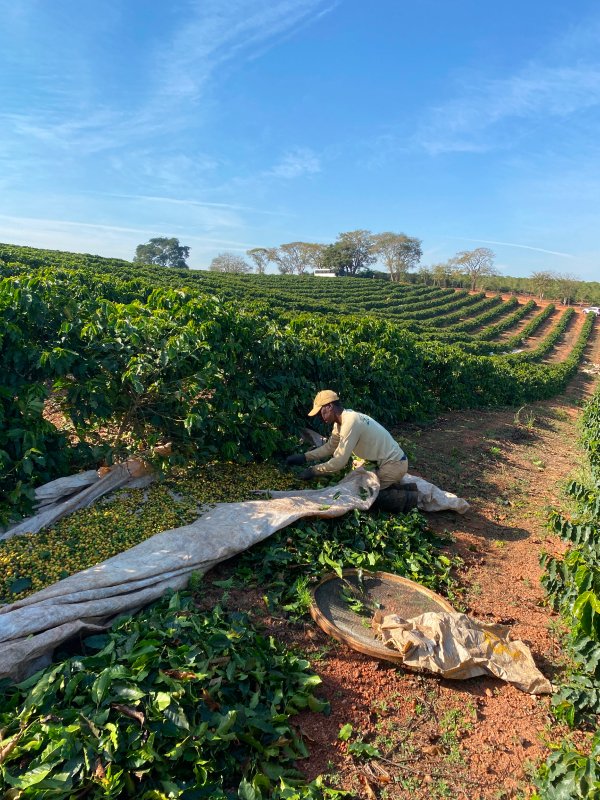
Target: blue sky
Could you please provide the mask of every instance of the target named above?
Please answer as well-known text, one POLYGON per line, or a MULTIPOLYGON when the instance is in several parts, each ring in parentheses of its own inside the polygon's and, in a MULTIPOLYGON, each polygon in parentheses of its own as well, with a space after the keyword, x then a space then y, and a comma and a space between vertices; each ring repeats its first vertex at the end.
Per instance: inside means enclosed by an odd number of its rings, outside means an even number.
POLYGON ((341 232, 361 228, 402 232, 422 239, 425 265, 443 261, 461 250, 490 246, 501 273, 524 276, 542 268, 600 281, 600 4, 591 0, 505 0, 501 3, 449 0, 201 0, 0 0, 0 241, 132 259, 136 246, 154 236, 175 236, 191 247, 190 266, 205 269, 216 254, 300 240, 329 243, 341 232))

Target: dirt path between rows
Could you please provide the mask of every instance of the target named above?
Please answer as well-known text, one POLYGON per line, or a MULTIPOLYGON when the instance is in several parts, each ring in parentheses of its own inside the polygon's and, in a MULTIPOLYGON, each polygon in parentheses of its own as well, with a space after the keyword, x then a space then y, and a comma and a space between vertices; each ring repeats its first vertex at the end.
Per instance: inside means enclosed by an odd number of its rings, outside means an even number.
MULTIPOLYGON (((534 769, 547 756, 549 744, 559 741, 567 732, 552 720, 549 697, 531 697, 493 678, 454 682, 406 673, 390 665, 367 658, 331 640, 311 625, 281 634, 307 652, 323 682, 323 694, 331 701, 331 716, 304 715, 298 723, 310 747, 310 758, 300 766, 310 778, 325 772, 331 784, 350 789, 357 798, 452 798, 474 800, 529 797, 534 769), (359 760, 347 754, 347 744, 336 739, 340 728, 348 723, 383 754, 383 759, 359 760)), ((548 508, 563 505, 562 488, 584 461, 577 443, 577 422, 583 401, 592 394, 600 365, 600 332, 597 327, 593 341, 587 348, 582 369, 563 396, 518 409, 456 412, 443 416, 427 427, 408 426, 397 432, 410 455, 411 471, 467 498, 472 507, 463 518, 449 512, 428 515, 431 528, 455 536, 451 551, 464 559, 458 579, 464 588, 464 610, 479 619, 510 624, 515 637, 525 641, 542 671, 553 681, 559 681, 566 661, 558 643, 558 617, 546 606, 540 582, 540 552, 561 553, 561 543, 544 528, 548 508)))
POLYGON ((536 349, 558 323, 561 317, 563 312, 556 309, 547 319, 543 321, 541 325, 519 346, 519 350, 528 351, 536 349))
MULTIPOLYGON (((495 318, 490 322, 486 322, 469 331, 469 335, 476 336, 480 334, 490 326, 498 324, 514 314, 519 309, 515 306, 507 309, 503 309, 503 313, 499 317, 495 318)), ((514 322, 510 328, 503 332, 508 336, 508 331, 511 331, 510 335, 514 335, 518 329, 522 329, 527 323, 522 319, 517 322, 514 322)), ((528 320, 535 310, 534 308, 525 315, 525 319, 528 320)), ((499 336, 489 341, 499 341, 501 337, 499 336)))
POLYGON ((535 314, 539 313, 539 308, 533 308, 515 325, 503 332, 497 337, 490 341, 496 342, 505 342, 520 334, 527 326, 531 321, 535 314))
POLYGON ((568 324, 565 332, 556 346, 552 349, 547 357, 541 363, 559 363, 568 357, 569 353, 576 343, 586 318, 583 313, 575 313, 568 324))

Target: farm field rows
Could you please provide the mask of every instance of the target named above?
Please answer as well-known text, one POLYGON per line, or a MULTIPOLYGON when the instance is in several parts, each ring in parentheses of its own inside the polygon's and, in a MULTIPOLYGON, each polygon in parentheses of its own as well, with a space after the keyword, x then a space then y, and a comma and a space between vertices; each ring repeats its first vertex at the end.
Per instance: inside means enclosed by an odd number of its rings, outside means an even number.
MULTIPOLYGON (((165 478, 145 495, 138 490, 66 518, 51 531, 0 542, 0 602, 10 603, 161 530, 191 521, 205 504, 250 499, 254 490, 300 487, 297 477, 280 469, 281 457, 296 448, 307 405, 318 388, 334 384, 343 397, 395 429, 416 472, 466 497, 474 506, 463 522, 450 514, 420 515, 357 514, 335 523, 299 524, 211 573, 186 596, 149 613, 198 617, 242 674, 247 655, 218 637, 243 621, 249 632, 243 646, 283 665, 291 694, 276 710, 268 687, 254 687, 256 708, 272 706, 258 733, 247 710, 250 694, 211 696, 200 719, 190 709, 199 699, 185 688, 184 665, 171 654, 155 676, 126 675, 131 708, 145 709, 141 728, 153 733, 160 770, 140 742, 137 767, 127 763, 125 743, 108 743, 111 724, 131 737, 135 718, 113 710, 127 698, 87 686, 85 697, 112 712, 92 723, 107 735, 102 756, 87 730, 83 749, 71 748, 70 787, 87 786, 87 796, 202 797, 334 797, 344 790, 352 797, 526 797, 535 767, 568 728, 549 726, 549 700, 529 698, 489 678, 459 685, 411 675, 360 656, 319 633, 306 615, 310 584, 333 565, 388 569, 427 584, 481 619, 510 622, 549 676, 559 679, 566 667, 556 640, 558 620, 544 602, 537 559, 543 546, 562 550, 544 531, 544 506, 559 503, 559 486, 578 459, 574 424, 580 404, 593 390, 595 376, 582 370, 600 362, 600 339, 594 316, 524 301, 370 280, 192 274, 88 257, 0 245, 0 303, 3 309, 0 452, 5 491, 0 500, 2 521, 29 510, 33 485, 69 472, 97 466, 172 440, 175 456, 156 465, 165 478), (197 752, 165 748, 170 736, 187 742, 183 718, 206 736, 203 794, 194 790, 180 765, 198 758, 197 752), (175 727, 164 731, 157 722, 166 708, 175 727), (283 649, 266 653, 261 641, 270 637, 283 649)), ((66 764, 56 758, 40 781, 27 787, 25 750, 5 766, 17 797, 72 797, 52 782, 66 764)), ((31 684, 7 702, 19 704, 33 691, 39 721, 56 696, 31 684)), ((114 669, 97 643, 86 650, 90 670, 114 669)), ((50 723, 39 722, 36 735, 45 748, 58 733, 50 723)), ((0 728, 10 720, 10 706, 0 709, 0 728)), ((587 736, 575 733, 574 742, 585 749, 587 736)))

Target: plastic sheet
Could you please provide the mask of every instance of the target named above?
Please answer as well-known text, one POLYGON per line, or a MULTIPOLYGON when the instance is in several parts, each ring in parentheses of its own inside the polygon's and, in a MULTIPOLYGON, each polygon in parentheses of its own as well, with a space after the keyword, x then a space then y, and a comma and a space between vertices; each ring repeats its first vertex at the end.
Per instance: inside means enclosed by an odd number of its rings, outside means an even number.
POLYGON ((512 684, 523 691, 533 694, 552 694, 552 685, 537 668, 530 651, 522 641, 510 639, 510 629, 505 626, 485 623, 471 618, 464 614, 447 612, 428 612, 407 620, 394 614, 384 616, 376 613, 373 624, 376 632, 386 645, 402 654, 403 664, 411 669, 439 674, 448 679, 461 680, 483 675, 492 675, 512 684))
POLYGON ((50 658, 55 647, 73 635, 108 626, 117 615, 132 612, 158 598, 168 589, 183 589, 192 573, 203 573, 220 562, 250 547, 280 529, 306 516, 338 517, 353 509, 367 510, 378 496, 379 484, 375 474, 357 469, 334 487, 286 493, 284 497, 218 505, 206 512, 190 525, 160 533, 116 556, 54 584, 18 602, 0 607, 0 676, 21 680, 50 658))
MULTIPOLYGON (((420 477, 407 473, 399 484, 416 484, 418 496, 417 507, 421 510, 428 512, 436 512, 450 510, 462 514, 466 513, 470 507, 469 503, 465 500, 452 493, 442 489, 420 477)), ((311 428, 304 428, 301 435, 305 441, 316 447, 321 445, 327 440, 311 428)), ((363 466, 364 462, 357 461, 355 467, 363 466)))
POLYGON ((102 477, 94 470, 58 479, 36 489, 36 502, 38 506, 38 513, 34 516, 24 520, 0 533, 0 541, 18 535, 37 532, 56 523, 60 519, 77 510, 88 506, 104 495, 119 488, 139 486, 141 481, 147 482, 153 479, 149 468, 139 459, 130 459, 126 462, 114 466, 102 477))

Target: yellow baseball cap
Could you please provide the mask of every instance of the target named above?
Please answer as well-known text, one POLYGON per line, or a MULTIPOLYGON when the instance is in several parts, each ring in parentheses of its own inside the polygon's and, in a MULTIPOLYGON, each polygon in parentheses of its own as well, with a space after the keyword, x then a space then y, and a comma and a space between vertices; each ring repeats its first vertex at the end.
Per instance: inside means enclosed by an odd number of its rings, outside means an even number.
POLYGON ((321 390, 316 396, 313 403, 313 407, 307 416, 314 416, 318 414, 323 406, 339 400, 339 396, 332 390, 321 390))

